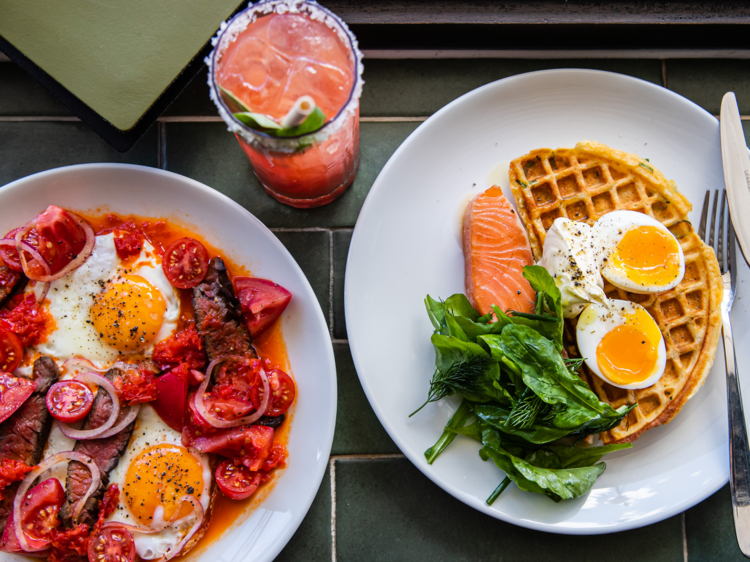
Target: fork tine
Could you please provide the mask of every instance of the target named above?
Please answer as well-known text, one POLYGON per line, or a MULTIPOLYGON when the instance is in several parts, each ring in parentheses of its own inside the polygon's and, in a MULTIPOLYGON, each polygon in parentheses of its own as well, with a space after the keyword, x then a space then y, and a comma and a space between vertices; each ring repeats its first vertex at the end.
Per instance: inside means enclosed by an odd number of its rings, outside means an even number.
POLYGON ((703 205, 700 221, 698 236, 705 244, 706 240, 706 231, 708 216, 708 212, 711 194, 711 190, 707 190, 704 200, 703 205))
POLYGON ((724 189, 720 194, 721 200, 720 215, 719 219, 718 244, 717 256, 722 274, 728 269, 725 267, 724 232, 725 213, 726 201, 726 194, 724 189))
POLYGON ((736 251, 736 237, 735 232, 731 218, 731 213, 728 218, 728 269, 730 273, 732 289, 736 287, 737 270, 736 251))
POLYGON ((714 241, 715 243, 715 235, 716 219, 718 199, 718 189, 716 195, 713 202, 712 211, 710 222, 710 228, 709 245, 711 248, 715 248, 714 241))

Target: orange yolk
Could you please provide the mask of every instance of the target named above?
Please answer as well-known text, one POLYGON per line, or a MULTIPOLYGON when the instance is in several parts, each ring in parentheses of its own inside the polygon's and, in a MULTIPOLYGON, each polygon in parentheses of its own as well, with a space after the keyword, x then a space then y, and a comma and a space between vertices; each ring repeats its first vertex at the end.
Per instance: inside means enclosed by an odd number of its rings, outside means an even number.
POLYGON ((614 265, 623 271, 629 279, 644 286, 667 285, 679 275, 680 269, 679 248, 677 240, 670 234, 654 226, 640 226, 631 229, 624 234, 611 258, 614 265))
POLYGON ((628 315, 624 324, 616 327, 605 335, 598 344, 596 352, 598 366, 606 378, 617 384, 626 385, 643 381, 649 378, 654 372, 658 359, 658 347, 661 337, 658 327, 652 318, 644 311, 639 309, 634 314, 628 315))
POLYGON ((124 275, 107 284, 102 292, 97 295, 91 310, 93 325, 106 344, 122 352, 134 352, 151 343, 155 338, 161 326, 166 309, 166 304, 160 292, 146 279, 137 275, 124 275))
POLYGON ((199 499, 204 488, 203 469, 198 459, 181 446, 169 444, 162 444, 149 447, 141 452, 131 463, 127 470, 125 487, 123 493, 131 513, 147 526, 152 522, 156 508, 162 505, 164 522, 175 519, 176 511, 180 509, 179 518, 188 515, 193 509, 190 504, 177 502, 182 496, 191 495, 199 499))

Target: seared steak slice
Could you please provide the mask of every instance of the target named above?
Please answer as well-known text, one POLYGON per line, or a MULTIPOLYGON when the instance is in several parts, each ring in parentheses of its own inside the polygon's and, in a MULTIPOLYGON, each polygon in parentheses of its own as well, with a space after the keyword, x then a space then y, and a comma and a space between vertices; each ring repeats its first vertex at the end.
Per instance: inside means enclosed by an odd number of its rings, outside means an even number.
MULTIPOLYGON (((33 368, 33 377, 36 384, 34 392, 19 409, 0 425, 0 459, 20 460, 30 466, 37 465, 41 460, 44 447, 47 441, 53 420, 46 407, 45 399, 47 391, 59 379, 59 371, 53 360, 45 355, 35 361, 33 368)), ((0 504, 0 533, 4 529, 9 515, 12 510, 12 505, 19 483, 15 483, 4 489, 4 499, 0 504)))
MULTIPOLYGON (((98 504, 108 484, 108 473, 117 466, 119 459, 129 442, 135 423, 133 422, 120 432, 108 438, 77 441, 73 450, 91 457, 100 470, 102 481, 98 491, 87 500, 77 523, 85 523, 92 527, 98 517, 98 504)), ((77 461, 72 461, 68 464, 66 484, 66 500, 60 512, 61 521, 66 528, 73 528, 72 505, 85 494, 91 483, 90 471, 85 464, 77 461)), ((103 424, 108 418, 112 410, 112 400, 106 391, 98 392, 91 410, 82 427, 83 430, 95 429, 103 424)), ((121 374, 119 369, 113 368, 104 375, 109 381, 121 374)), ((115 425, 127 415, 128 407, 122 407, 115 425)))
POLYGON ((193 303, 196 319, 196 329, 203 338, 208 359, 211 361, 222 355, 238 355, 250 357, 257 357, 254 349, 251 344, 251 336, 243 318, 240 304, 235 294, 222 259, 217 257, 210 261, 207 274, 204 280, 193 289, 193 303))
POLYGON ((0 308, 13 295, 24 287, 26 283, 26 277, 21 273, 13 271, 1 262, 0 263, 0 308))

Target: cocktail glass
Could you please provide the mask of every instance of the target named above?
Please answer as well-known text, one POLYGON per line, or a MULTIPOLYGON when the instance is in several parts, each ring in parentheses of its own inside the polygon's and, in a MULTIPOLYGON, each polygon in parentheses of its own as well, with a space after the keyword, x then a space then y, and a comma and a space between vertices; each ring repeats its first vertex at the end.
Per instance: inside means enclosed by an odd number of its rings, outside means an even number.
POLYGON ((213 41, 214 49, 208 58, 210 94, 229 130, 234 133, 261 183, 269 194, 285 204, 302 208, 324 205, 339 197, 354 180, 359 166, 359 100, 362 89, 362 55, 358 48, 356 39, 344 22, 328 10, 309 0, 267 0, 249 7, 222 26, 213 41), (284 139, 250 127, 234 116, 236 108, 219 87, 229 91, 253 112, 263 114, 280 122, 302 96, 310 96, 326 116, 325 124, 316 131, 284 139))

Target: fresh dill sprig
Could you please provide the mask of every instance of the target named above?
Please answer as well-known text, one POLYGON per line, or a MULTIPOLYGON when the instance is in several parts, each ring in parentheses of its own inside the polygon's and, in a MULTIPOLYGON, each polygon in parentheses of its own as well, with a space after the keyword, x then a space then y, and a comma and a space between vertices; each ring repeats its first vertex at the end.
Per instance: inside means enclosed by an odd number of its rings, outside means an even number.
POLYGON ((471 356, 465 356, 459 361, 455 362, 446 370, 436 369, 431 381, 427 401, 409 416, 411 417, 429 403, 434 402, 465 390, 472 391, 474 390, 476 380, 482 375, 488 364, 492 362, 491 357, 471 356))
POLYGON ((576 374, 583 364, 586 359, 580 358, 563 358, 564 362, 566 366, 571 373, 576 374))

